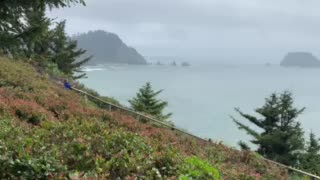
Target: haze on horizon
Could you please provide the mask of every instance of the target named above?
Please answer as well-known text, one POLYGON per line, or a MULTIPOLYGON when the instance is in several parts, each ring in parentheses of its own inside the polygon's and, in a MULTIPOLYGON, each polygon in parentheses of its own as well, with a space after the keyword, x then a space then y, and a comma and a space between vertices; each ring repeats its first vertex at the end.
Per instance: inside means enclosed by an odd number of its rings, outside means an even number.
POLYGON ((305 51, 314 53, 315 55, 320 56, 319 44, 320 40, 320 1, 316 0, 303 1, 299 0, 224 0, 164 0, 160 1, 142 0, 86 0, 87 6, 83 7, 79 5, 75 7, 56 10, 48 12, 49 16, 60 20, 67 19, 67 31, 70 35, 93 30, 101 29, 118 34, 124 42, 135 48, 144 56, 162 56, 185 57, 202 61, 237 63, 252 63, 256 64, 273 63, 278 63, 288 51, 305 51))

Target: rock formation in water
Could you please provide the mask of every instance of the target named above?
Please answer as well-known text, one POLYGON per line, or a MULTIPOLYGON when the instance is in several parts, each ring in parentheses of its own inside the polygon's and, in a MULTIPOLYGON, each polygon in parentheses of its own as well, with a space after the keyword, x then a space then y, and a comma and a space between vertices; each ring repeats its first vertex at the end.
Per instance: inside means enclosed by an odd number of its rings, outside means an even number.
POLYGON ((286 67, 298 67, 309 68, 320 67, 320 60, 311 53, 307 52, 290 52, 285 56, 280 65, 286 67))
POLYGON ((87 65, 108 64, 106 63, 121 64, 147 64, 147 63, 143 56, 138 53, 134 48, 128 46, 115 34, 107 32, 100 30, 95 31, 91 31, 87 33, 77 35, 72 38, 78 41, 78 47, 87 50, 86 55, 93 55, 93 58, 89 61, 87 65))
POLYGON ((182 66, 186 67, 191 66, 188 62, 182 62, 181 65, 182 66))

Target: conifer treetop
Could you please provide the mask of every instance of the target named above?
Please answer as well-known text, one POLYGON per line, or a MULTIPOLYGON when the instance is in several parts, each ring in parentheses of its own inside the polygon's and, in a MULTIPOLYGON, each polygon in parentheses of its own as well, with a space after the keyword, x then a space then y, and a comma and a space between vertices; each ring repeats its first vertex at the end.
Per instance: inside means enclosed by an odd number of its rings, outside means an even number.
POLYGON ((161 120, 166 120, 171 117, 172 113, 164 114, 163 113, 164 109, 168 106, 168 102, 160 100, 156 97, 164 90, 153 91, 152 87, 150 82, 147 82, 143 87, 139 89, 139 91, 133 99, 129 100, 129 102, 131 106, 135 111, 147 113, 161 120))

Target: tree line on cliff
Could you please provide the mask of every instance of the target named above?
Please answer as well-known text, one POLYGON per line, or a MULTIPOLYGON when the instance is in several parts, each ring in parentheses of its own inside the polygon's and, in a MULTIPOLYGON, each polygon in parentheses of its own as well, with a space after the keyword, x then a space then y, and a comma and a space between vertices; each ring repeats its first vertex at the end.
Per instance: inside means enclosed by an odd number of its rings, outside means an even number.
POLYGON ((0 2, 0 53, 14 59, 24 59, 27 61, 31 61, 42 67, 49 67, 54 66, 67 75, 74 78, 79 78, 85 75, 80 73, 80 66, 89 61, 91 57, 85 57, 79 61, 79 59, 86 51, 77 47, 77 42, 68 37, 65 31, 66 22, 64 21, 57 22, 51 19, 46 16, 46 11, 55 8, 62 8, 77 4, 85 5, 84 0, 35 0, 31 1, 15 0, 5 0, 0 2))

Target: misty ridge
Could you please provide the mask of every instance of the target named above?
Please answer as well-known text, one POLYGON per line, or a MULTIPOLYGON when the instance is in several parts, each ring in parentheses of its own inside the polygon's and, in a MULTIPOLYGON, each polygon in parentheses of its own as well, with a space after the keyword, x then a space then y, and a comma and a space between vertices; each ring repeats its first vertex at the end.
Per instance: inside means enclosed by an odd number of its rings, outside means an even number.
POLYGON ((315 56, 311 53, 307 52, 289 52, 284 58, 280 64, 281 66, 286 67, 293 67, 310 68, 319 68, 320 66, 320 60, 315 56))
MULTIPOLYGON (((85 64, 87 65, 112 64, 117 64, 140 65, 144 65, 148 64, 146 59, 133 47, 130 47, 124 43, 117 34, 109 32, 102 30, 97 30, 93 31, 90 31, 86 33, 79 33, 71 37, 78 42, 78 47, 87 51, 83 56, 92 56, 92 59, 85 64)), ((285 67, 317 68, 320 68, 320 60, 316 56, 309 52, 288 52, 286 56, 280 61, 280 66, 285 67)), ((157 57, 157 65, 162 64, 161 60, 165 61, 169 61, 166 59, 161 57, 157 57)), ((172 64, 175 64, 174 57, 170 57, 172 64)), ((182 67, 183 65, 188 62, 183 62, 182 67)))
POLYGON ((84 33, 78 34, 71 38, 78 42, 78 47, 86 50, 85 56, 92 56, 92 59, 85 65, 112 64, 136 64, 143 65, 147 63, 144 57, 138 52, 133 48, 128 46, 120 39, 118 35, 108 32, 101 30, 94 31, 89 31, 88 33, 84 33))
POLYGON ((267 62, 271 64, 278 64, 287 53, 304 51, 320 56, 318 46, 319 38, 318 33, 319 11, 318 13, 319 1, 300 1, 284 0, 280 2, 275 0, 261 1, 240 0, 235 2, 230 0, 204 1, 189 0, 185 1, 170 1, 152 2, 144 0, 132 1, 125 0, 121 1, 106 1, 90 0, 85 7, 77 6, 70 8, 55 10, 48 15, 53 18, 57 17, 68 20, 67 34, 73 34, 87 32, 91 30, 103 29, 117 34, 131 46, 137 49, 145 57, 154 57, 161 56, 191 58, 195 60, 192 64, 203 61, 207 62, 220 63, 224 62, 238 64, 263 64, 267 62))

